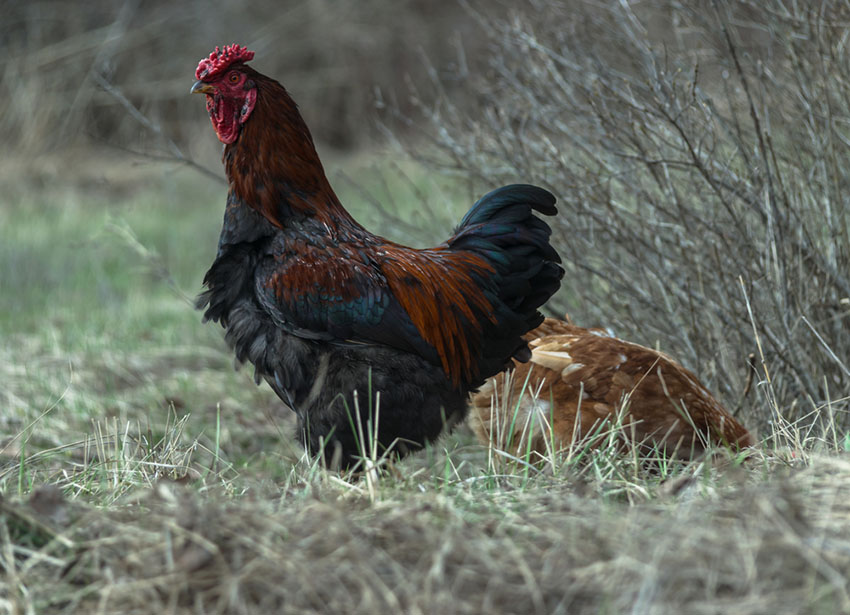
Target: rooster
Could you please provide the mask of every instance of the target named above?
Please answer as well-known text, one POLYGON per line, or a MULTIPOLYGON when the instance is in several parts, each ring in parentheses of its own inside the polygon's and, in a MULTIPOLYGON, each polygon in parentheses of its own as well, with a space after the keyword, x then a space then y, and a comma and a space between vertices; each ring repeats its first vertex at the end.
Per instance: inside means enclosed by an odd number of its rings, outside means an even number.
POLYGON ((516 367, 512 374, 502 374, 492 378, 471 398, 472 412, 470 423, 480 442, 520 456, 530 452, 539 459, 579 441, 599 443, 612 427, 622 428, 621 433, 645 449, 683 458, 689 458, 704 451, 709 444, 719 444, 739 448, 753 445, 752 436, 703 386, 693 374, 665 354, 614 337, 602 329, 585 329, 563 321, 547 318, 542 325, 526 335, 532 354, 530 362, 516 367))
POLYGON ((199 62, 191 92, 203 94, 212 125, 224 147, 223 158, 229 188, 217 255, 203 281, 206 288, 197 301, 205 320, 220 323, 238 361, 254 364, 256 382, 264 380, 297 415, 299 433, 309 452, 338 467, 350 467, 373 446, 363 440, 377 434, 378 452, 401 456, 435 440, 443 430, 465 419, 469 393, 515 361, 526 361, 532 356, 523 335, 544 321, 538 309, 558 289, 563 272, 558 255, 549 243, 550 227, 534 214, 555 215, 555 197, 543 188, 515 184, 492 191, 476 202, 447 241, 431 249, 412 249, 370 233, 345 210, 329 184, 308 129, 291 97, 281 84, 246 65, 255 55, 244 47, 233 45, 216 50, 199 62))

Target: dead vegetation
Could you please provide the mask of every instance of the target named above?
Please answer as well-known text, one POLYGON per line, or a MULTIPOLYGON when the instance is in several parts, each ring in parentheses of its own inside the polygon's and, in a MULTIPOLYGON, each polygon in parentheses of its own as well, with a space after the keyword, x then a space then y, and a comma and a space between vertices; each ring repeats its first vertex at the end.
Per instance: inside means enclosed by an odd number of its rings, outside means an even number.
POLYGON ((560 196, 559 247, 568 269, 558 307, 583 326, 610 326, 622 337, 665 350, 693 369, 749 426, 769 430, 772 422, 803 420, 810 423, 835 414, 842 426, 850 426, 850 276, 850 143, 846 129, 850 116, 850 74, 845 33, 850 14, 846 2, 798 3, 721 0, 697 4, 665 0, 635 3, 564 2, 541 0, 534 11, 517 11, 511 20, 490 19, 482 5, 479 17, 492 42, 489 70, 469 82, 481 104, 471 109, 444 95, 436 106, 424 104, 430 123, 421 130, 434 139, 441 156, 412 147, 412 154, 469 181, 474 190, 519 179, 540 183, 560 196), (752 369, 756 372, 755 394, 743 399, 752 369))
POLYGON ((744 471, 724 475, 691 466, 688 480, 671 491, 663 485, 633 506, 584 494, 565 482, 546 480, 520 487, 482 488, 474 481, 447 481, 440 490, 417 493, 386 480, 374 502, 351 490, 318 481, 237 499, 220 499, 168 482, 159 482, 152 491, 132 494, 104 510, 77 504, 46 488, 34 492, 26 503, 0 503, 1 530, 6 545, 0 557, 5 573, 0 610, 13 613, 324 613, 328 612, 573 613, 578 612, 699 613, 757 613, 846 612, 850 607, 850 545, 846 530, 850 517, 850 466, 844 458, 814 457, 806 468, 778 470, 769 481, 752 481, 744 471))

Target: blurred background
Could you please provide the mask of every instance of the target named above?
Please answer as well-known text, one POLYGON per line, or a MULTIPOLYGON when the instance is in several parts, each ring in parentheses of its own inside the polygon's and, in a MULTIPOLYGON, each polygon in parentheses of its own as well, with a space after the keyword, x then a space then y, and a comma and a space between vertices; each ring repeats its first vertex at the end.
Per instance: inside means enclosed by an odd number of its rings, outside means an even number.
POLYGON ((367 226, 395 240, 420 245, 444 239, 476 197, 501 183, 538 182, 558 195, 561 213, 552 225, 567 271, 562 290, 548 307, 550 315, 569 313, 578 325, 611 327, 619 336, 667 351, 695 371, 748 426, 765 435, 792 425, 847 425, 850 379, 850 66, 846 41, 850 10, 844 2, 819 3, 550 0, 463 3, 452 0, 305 0, 240 2, 132 0, 2 2, 0 96, 0 321, 3 413, 0 431, 15 434, 38 419, 38 446, 55 446, 102 417, 144 421, 191 412, 197 434, 218 411, 232 416, 224 436, 236 456, 260 455, 263 432, 277 448, 285 439, 256 412, 278 407, 271 392, 254 388, 247 373, 233 374, 219 331, 202 325, 190 304, 215 250, 225 192, 218 143, 200 99, 188 95, 197 62, 217 45, 238 42, 257 52, 252 67, 281 81, 298 102, 342 201, 367 226))
MULTIPOLYGON (((17 94, 2 101, 0 126, 8 144, 25 153, 39 153, 84 142, 132 147, 161 146, 154 133, 128 115, 125 103, 109 88, 116 88, 127 101, 183 148, 197 139, 204 118, 195 99, 187 95, 197 62, 216 46, 238 42, 255 51, 257 69, 280 80, 299 103, 306 120, 325 145, 343 150, 367 146, 375 135, 375 104, 387 97, 404 104, 408 87, 427 87, 430 69, 450 71, 469 59, 480 64, 486 39, 471 12, 455 0, 365 0, 355 3, 318 0, 239 2, 207 1, 169 2, 157 0, 96 0, 92 2, 5 2, 2 36, 5 58, 1 84, 17 94)), ((493 7, 497 15, 505 9, 496 2, 493 7)))

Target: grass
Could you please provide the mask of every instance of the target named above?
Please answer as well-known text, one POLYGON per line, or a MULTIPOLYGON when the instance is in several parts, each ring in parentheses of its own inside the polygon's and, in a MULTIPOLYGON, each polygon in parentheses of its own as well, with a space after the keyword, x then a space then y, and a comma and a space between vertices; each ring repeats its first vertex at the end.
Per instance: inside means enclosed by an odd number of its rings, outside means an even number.
MULTIPOLYGON (((0 215, 0 405, 0 613, 266 613, 270 612, 631 613, 834 613, 850 611, 850 540, 850 463, 841 431, 802 432, 783 424, 747 460, 724 453, 691 462, 654 463, 618 450, 614 432, 602 436, 611 445, 550 454, 542 465, 520 456, 511 460, 475 443, 465 425, 430 449, 380 473, 341 476, 304 457, 293 437, 294 423, 268 388, 254 386, 249 370, 235 371, 219 330, 202 322, 187 300, 196 293, 216 245, 224 188, 192 172, 137 168, 113 161, 121 176, 134 176, 118 193, 114 181, 99 185, 60 177, 30 189, 6 176, 0 215)), ((356 160, 348 172, 386 203, 386 191, 411 204, 424 197, 432 206, 419 212, 420 245, 443 235, 469 203, 411 170, 412 180, 384 179, 356 160)), ((379 220, 371 200, 337 175, 342 199, 372 228, 379 220)))

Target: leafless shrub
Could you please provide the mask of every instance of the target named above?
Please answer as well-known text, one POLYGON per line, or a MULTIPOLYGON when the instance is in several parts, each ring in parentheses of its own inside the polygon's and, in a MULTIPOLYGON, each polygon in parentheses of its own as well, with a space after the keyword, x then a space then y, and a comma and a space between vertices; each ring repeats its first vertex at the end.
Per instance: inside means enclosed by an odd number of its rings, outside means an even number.
POLYGON ((453 105, 447 95, 436 105, 422 105, 441 155, 438 164, 472 180, 477 190, 508 181, 532 181, 548 186, 561 198, 556 234, 568 271, 558 305, 583 324, 611 326, 621 335, 668 350, 694 369, 733 406, 742 405, 749 425, 765 427, 769 421, 803 419, 812 422, 829 413, 846 427, 850 376, 850 63, 847 36, 850 6, 840 1, 819 4, 722 0, 711 3, 682 3, 670 0, 635 3, 538 0, 506 22, 478 16, 493 42, 489 72, 470 83, 480 101, 472 111, 453 105), (763 405, 743 400, 750 353, 755 354, 763 405))

